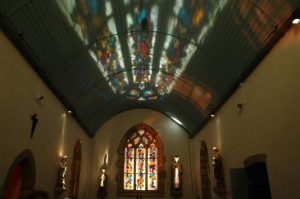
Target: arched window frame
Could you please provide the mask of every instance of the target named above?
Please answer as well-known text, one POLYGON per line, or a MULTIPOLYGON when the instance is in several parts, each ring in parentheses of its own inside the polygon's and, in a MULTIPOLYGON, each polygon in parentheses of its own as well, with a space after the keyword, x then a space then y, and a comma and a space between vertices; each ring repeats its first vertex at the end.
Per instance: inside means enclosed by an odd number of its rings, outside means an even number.
MULTIPOLYGON (((122 139, 119 146, 118 151, 118 162, 117 167, 118 165, 117 184, 117 192, 118 196, 128 197, 132 196, 133 197, 139 196, 146 197, 163 197, 164 193, 164 177, 165 175, 164 166, 163 145, 159 135, 158 134, 154 129, 147 125, 143 123, 141 123, 134 126, 128 130, 122 139), (155 142, 157 149, 157 186, 158 186, 157 190, 125 190, 124 187, 124 171, 125 153, 125 149, 127 146, 128 142, 132 137, 134 133, 138 132, 139 129, 142 129, 146 132, 144 133, 148 132, 153 135, 153 140, 155 140, 155 142)), ((138 146, 134 147, 138 149, 138 146)))

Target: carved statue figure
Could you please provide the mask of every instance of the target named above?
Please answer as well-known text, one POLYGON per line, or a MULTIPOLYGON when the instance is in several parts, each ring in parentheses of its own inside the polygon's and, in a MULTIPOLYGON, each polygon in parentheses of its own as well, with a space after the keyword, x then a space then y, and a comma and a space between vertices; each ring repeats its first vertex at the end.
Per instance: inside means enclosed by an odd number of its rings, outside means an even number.
POLYGON ((216 181, 216 187, 223 187, 225 186, 224 181, 224 177, 222 165, 222 159, 218 148, 214 147, 213 148, 214 155, 213 158, 212 165, 214 170, 214 174, 216 181))
POLYGON ((101 173, 99 177, 99 189, 105 189, 107 185, 107 179, 106 170, 105 169, 101 169, 101 173))
POLYGON ((179 158, 176 154, 176 156, 174 156, 172 166, 172 189, 175 190, 181 190, 182 186, 182 180, 183 168, 181 164, 179 162, 179 158))
POLYGON ((67 156, 63 156, 62 158, 61 156, 61 160, 60 162, 58 176, 57 185, 57 189, 61 190, 65 190, 66 189, 65 184, 65 177, 67 169, 67 156))

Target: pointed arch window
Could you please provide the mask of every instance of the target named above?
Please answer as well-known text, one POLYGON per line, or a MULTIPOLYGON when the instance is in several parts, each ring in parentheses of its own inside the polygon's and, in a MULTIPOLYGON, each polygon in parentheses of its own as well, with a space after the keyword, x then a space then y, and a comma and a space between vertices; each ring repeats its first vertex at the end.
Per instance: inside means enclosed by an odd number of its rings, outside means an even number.
POLYGON ((120 144, 119 149, 119 162, 118 185, 118 195, 123 196, 134 196, 138 195, 143 196, 163 196, 163 149, 161 141, 158 135, 150 126, 143 124, 138 124, 133 127, 127 131, 120 144))

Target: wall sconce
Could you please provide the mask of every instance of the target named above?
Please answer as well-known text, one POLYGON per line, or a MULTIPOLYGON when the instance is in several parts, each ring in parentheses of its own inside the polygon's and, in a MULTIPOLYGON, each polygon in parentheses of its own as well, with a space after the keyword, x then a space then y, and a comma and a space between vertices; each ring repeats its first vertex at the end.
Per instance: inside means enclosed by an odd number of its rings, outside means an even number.
POLYGON ((292 22, 294 24, 299 24, 300 20, 300 18, 294 18, 292 22))
POLYGON ((207 109, 207 110, 209 117, 214 118, 215 116, 215 110, 213 106, 214 105, 209 105, 207 109))
POLYGON ((240 83, 240 87, 242 94, 242 101, 239 103, 237 103, 237 107, 239 111, 239 113, 241 113, 243 109, 246 104, 246 96, 245 95, 243 83, 240 83))
POLYGON ((42 81, 40 78, 38 85, 36 97, 36 100, 39 104, 44 98, 44 96, 40 94, 40 90, 42 82, 42 81))
POLYGON ((36 99, 39 103, 41 101, 45 98, 44 97, 42 94, 41 96, 37 96, 36 99))
POLYGON ((67 169, 67 156, 65 155, 63 156, 62 156, 60 160, 58 173, 56 189, 58 192, 62 192, 66 190, 66 186, 64 185, 66 185, 65 181, 66 183, 65 177, 67 169))
POLYGON ((213 118, 215 117, 215 113, 214 110, 211 110, 210 113, 210 117, 213 118))
POLYGON ((294 11, 294 14, 293 12, 291 18, 292 20, 292 24, 294 24, 295 25, 300 23, 300 7, 299 7, 295 10, 297 11, 294 11))
POLYGON ((178 155, 175 155, 173 158, 171 173, 171 181, 172 179, 171 186, 171 195, 175 197, 173 198, 179 198, 182 194, 182 180, 183 168, 179 161, 180 159, 178 155))

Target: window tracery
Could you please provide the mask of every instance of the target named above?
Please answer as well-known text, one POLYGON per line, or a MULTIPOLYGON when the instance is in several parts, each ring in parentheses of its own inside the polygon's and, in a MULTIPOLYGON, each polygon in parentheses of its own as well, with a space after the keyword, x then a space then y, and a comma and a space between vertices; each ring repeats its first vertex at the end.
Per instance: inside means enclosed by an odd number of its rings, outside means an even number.
POLYGON ((145 196, 145 195, 162 196, 163 194, 163 149, 161 141, 157 133, 149 126, 145 124, 138 124, 133 127, 127 131, 120 144, 119 149, 119 171, 117 179, 118 181, 118 195, 123 196, 134 196, 138 195, 145 196))

